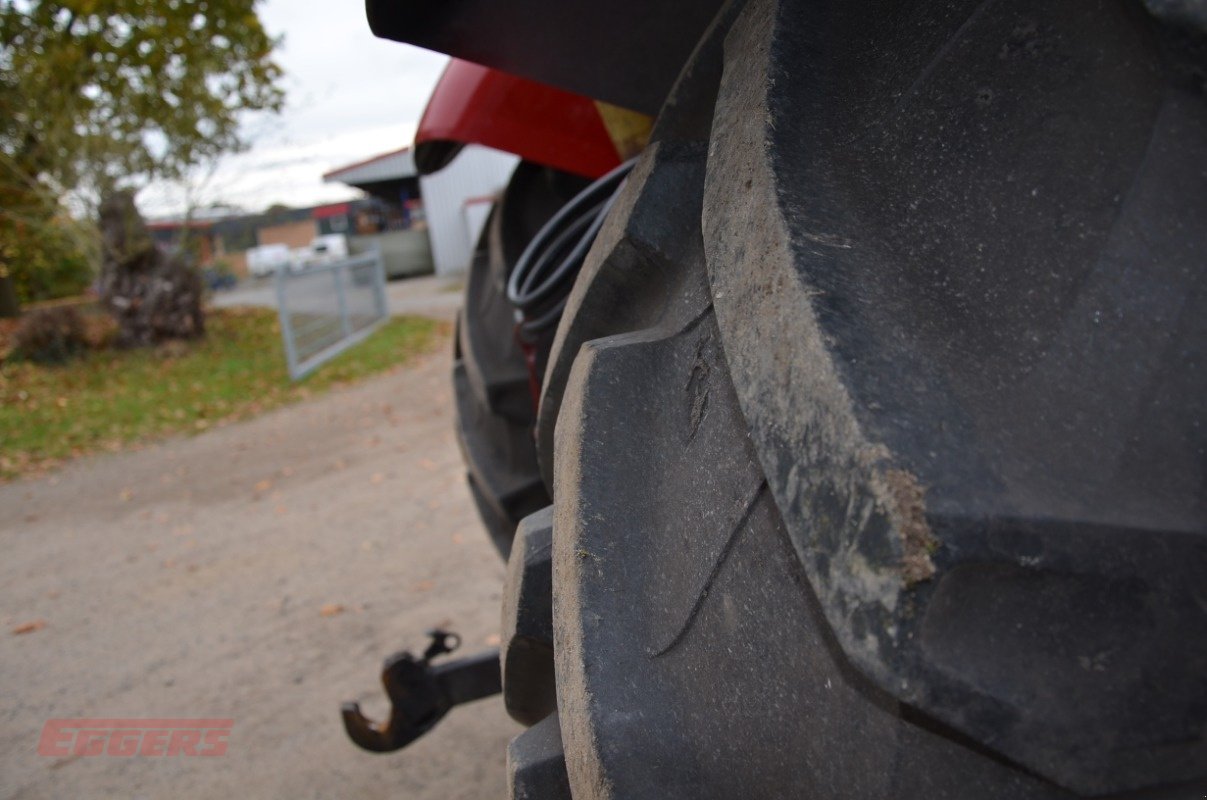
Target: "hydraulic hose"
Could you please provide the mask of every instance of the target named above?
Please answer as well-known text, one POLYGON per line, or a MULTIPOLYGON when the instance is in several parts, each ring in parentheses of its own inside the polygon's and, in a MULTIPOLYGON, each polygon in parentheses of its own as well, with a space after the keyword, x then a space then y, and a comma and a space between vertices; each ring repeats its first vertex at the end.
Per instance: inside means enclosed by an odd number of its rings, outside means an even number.
POLYGON ((591 246, 623 182, 635 163, 633 159, 622 164, 586 188, 560 209, 535 235, 523 252, 512 271, 507 284, 507 297, 516 309, 520 333, 531 339, 556 325, 565 307, 569 292, 591 246))

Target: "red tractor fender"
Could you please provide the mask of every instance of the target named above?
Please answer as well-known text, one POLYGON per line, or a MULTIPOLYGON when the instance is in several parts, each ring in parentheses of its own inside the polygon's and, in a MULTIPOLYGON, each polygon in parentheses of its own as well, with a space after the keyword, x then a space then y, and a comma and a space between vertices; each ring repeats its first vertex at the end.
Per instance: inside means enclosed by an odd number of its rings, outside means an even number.
POLYGON ((639 149, 648 133, 650 120, 645 116, 530 80, 458 59, 452 59, 438 82, 417 129, 415 141, 415 161, 420 174, 435 172, 449 163, 465 144, 478 144, 514 154, 531 161, 590 178, 601 177, 639 149))

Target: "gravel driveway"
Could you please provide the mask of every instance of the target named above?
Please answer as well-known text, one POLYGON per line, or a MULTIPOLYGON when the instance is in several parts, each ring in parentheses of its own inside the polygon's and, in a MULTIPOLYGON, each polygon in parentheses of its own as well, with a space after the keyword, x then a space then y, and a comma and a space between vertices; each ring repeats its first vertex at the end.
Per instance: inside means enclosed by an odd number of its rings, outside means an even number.
POLYGON ((440 351, 390 375, 252 420, 138 451, 81 460, 53 476, 1 486, 0 645, 0 798, 79 797, 499 798, 504 795, 505 745, 516 732, 497 697, 452 712, 434 732, 399 754, 373 755, 357 750, 345 737, 338 716, 339 701, 358 698, 368 713, 381 716, 386 706, 377 675, 381 658, 401 646, 422 647, 424 629, 443 624, 463 634, 467 653, 497 643, 503 565, 489 545, 470 504, 451 427, 451 396, 446 342, 440 351), (53 757, 36 755, 38 739, 46 719, 63 717, 234 718, 227 754, 221 757, 53 757))

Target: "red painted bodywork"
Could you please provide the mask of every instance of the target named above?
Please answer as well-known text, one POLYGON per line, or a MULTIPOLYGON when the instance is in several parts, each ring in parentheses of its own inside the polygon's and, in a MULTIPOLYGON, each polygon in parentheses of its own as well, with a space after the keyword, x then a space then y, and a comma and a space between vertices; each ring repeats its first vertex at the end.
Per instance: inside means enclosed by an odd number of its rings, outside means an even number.
POLYGON ((590 178, 599 177, 619 165, 620 159, 592 99, 454 58, 449 64, 434 90, 416 133, 416 148, 462 144, 479 144, 518 155, 525 159, 590 178))

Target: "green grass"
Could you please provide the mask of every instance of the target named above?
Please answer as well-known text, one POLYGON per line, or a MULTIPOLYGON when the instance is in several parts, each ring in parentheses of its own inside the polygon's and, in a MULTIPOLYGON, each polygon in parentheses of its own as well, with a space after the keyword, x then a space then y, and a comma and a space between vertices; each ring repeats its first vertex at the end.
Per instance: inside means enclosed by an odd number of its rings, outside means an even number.
POLYGON ((393 318, 369 338, 345 352, 296 385, 288 379, 276 313, 260 309, 214 310, 207 315, 207 337, 197 343, 152 351, 98 351, 61 366, 42 366, 21 362, 0 364, 0 481, 53 467, 63 460, 99 450, 114 450, 174 434, 200 432, 218 423, 245 418, 403 364, 416 354, 432 349, 446 325, 418 317, 393 318))

